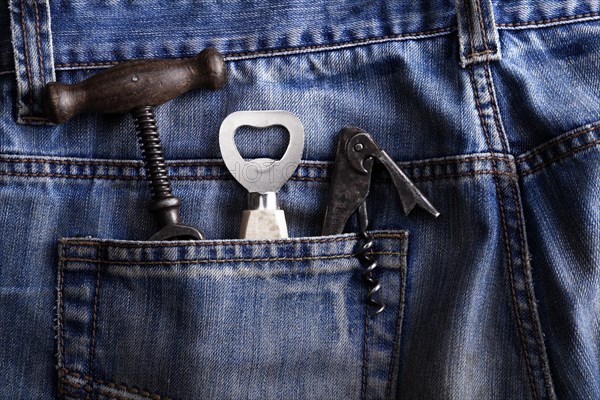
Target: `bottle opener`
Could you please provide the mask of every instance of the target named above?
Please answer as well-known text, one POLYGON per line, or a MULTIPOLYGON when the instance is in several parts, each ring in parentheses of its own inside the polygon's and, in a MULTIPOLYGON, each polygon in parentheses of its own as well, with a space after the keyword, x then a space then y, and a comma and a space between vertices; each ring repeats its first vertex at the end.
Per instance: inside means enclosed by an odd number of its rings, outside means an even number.
POLYGON ((266 239, 287 238, 288 234, 284 211, 279 208, 276 193, 290 178, 300 162, 304 146, 304 131, 301 121, 292 113, 279 110, 267 111, 239 111, 228 115, 222 123, 219 136, 219 142, 223 160, 227 168, 234 177, 248 192, 248 209, 243 211, 240 232, 240 238, 253 239, 266 239), (289 132, 289 142, 288 147, 281 159, 259 158, 247 161, 243 159, 238 150, 234 140, 235 131, 242 126, 264 128, 272 126, 282 126, 289 132))

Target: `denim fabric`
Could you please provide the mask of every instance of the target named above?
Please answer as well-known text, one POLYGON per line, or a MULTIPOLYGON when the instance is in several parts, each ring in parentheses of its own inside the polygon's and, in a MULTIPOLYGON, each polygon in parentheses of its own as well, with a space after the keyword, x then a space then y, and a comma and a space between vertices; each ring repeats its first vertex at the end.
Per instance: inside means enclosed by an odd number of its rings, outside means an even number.
MULTIPOLYGON (((204 399, 243 398, 330 399, 600 398, 600 70, 600 5, 597 1, 474 0, 326 1, 210 2, 179 0, 169 7, 158 1, 11 0, 0 7, 0 366, 3 376, 1 399, 204 399), (207 241, 164 243, 145 241, 157 228, 146 207, 150 195, 130 115, 82 114, 60 126, 49 125, 42 114, 41 91, 48 80, 75 83, 123 60, 149 57, 176 58, 192 56, 207 46, 216 46, 227 58, 228 84, 220 92, 192 91, 156 109, 174 192, 183 199, 182 219, 204 231, 207 241), (224 167, 218 147, 219 123, 232 111, 281 108, 297 114, 306 129, 303 162, 278 196, 285 209, 291 240, 265 242, 236 240, 246 194, 224 167), (395 189, 385 172, 376 168, 368 205, 385 311, 374 318, 367 309, 354 219, 344 235, 320 237, 337 131, 348 124, 367 130, 442 213, 438 220, 419 209, 404 217, 395 189)), ((237 138, 244 155, 280 155, 284 144, 272 134, 258 138, 250 130, 237 138)))

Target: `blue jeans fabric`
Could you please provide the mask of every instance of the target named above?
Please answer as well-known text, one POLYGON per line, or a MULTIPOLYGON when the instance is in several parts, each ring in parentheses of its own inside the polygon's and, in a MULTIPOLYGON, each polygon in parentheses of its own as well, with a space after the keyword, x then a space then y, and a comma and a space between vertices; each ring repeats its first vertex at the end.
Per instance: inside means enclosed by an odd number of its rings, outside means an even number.
MULTIPOLYGON (((181 0, 166 8, 160 1, 11 0, 0 8, 0 369, 4 376, 0 399, 163 399, 284 398, 289 399, 558 398, 600 398, 600 80, 600 4, 594 1, 474 0, 327 1, 207 2, 181 0), (190 57, 209 45, 225 54, 229 78, 221 92, 190 92, 156 109, 175 194, 183 199, 182 216, 187 223, 202 228, 209 240, 197 242, 147 242, 157 227, 145 208, 149 193, 130 116, 85 114, 57 127, 44 120, 41 101, 42 85, 53 80, 72 84, 122 60, 152 57, 169 58, 190 57), (280 193, 292 239, 268 242, 235 240, 246 194, 224 168, 218 147, 218 126, 229 112, 250 109, 285 109, 297 114, 305 126, 306 142, 302 165, 280 193), (386 310, 376 318, 368 314, 355 233, 319 237, 337 131, 348 124, 368 130, 443 214, 436 220, 420 210, 403 217, 392 183, 383 171, 376 170, 368 205, 386 310)), ((238 143, 247 157, 278 154, 283 144, 272 135, 255 136, 241 133, 238 143)))

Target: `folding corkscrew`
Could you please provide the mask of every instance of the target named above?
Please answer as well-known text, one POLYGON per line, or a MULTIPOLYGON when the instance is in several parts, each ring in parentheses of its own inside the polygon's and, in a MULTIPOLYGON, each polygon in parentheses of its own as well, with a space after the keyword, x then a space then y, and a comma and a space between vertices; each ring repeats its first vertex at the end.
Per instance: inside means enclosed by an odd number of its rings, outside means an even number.
POLYGON ((134 119, 152 193, 152 200, 148 209, 155 215, 160 229, 149 240, 205 239, 203 235, 198 229, 181 223, 180 210, 181 200, 173 195, 167 172, 153 107, 173 99, 192 89, 206 89, 217 90, 224 86, 226 79, 226 67, 222 56, 215 48, 207 48, 193 58, 181 60, 167 60, 153 59, 126 61, 101 72, 82 82, 70 85, 53 82, 45 86, 44 93, 44 109, 50 121, 59 124, 82 112, 117 113, 131 113, 134 119))
POLYGON ((368 226, 368 220, 366 202, 370 187, 373 166, 375 159, 379 160, 387 169, 397 190, 405 214, 409 213, 417 204, 436 217, 440 215, 438 211, 403 172, 388 154, 379 147, 368 133, 359 128, 353 127, 346 127, 341 130, 338 139, 336 156, 330 186, 329 198, 326 210, 322 231, 322 235, 330 235, 342 233, 347 222, 351 215, 357 211, 359 234, 362 240, 357 256, 364 266, 363 273, 363 279, 368 288, 366 299, 367 304, 374 308, 373 317, 384 311, 385 305, 375 297, 383 285, 372 275, 377 267, 377 261, 372 251, 374 241, 372 236, 367 232, 368 226))
POLYGON ((405 216, 417 205, 418 205, 436 217, 440 215, 438 211, 396 164, 391 157, 376 144, 371 135, 359 128, 353 127, 345 127, 340 132, 338 139, 336 156, 330 186, 329 198, 325 214, 322 235, 329 235, 342 233, 349 218, 365 201, 369 192, 374 159, 379 160, 387 169, 398 192, 405 216))

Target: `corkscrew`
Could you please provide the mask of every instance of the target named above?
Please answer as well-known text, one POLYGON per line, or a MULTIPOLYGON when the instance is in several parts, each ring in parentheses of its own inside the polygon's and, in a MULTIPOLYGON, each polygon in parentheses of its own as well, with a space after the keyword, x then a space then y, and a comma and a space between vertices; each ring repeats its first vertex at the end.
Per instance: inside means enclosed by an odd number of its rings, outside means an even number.
POLYGON ((171 185, 169 180, 155 116, 154 107, 166 102, 192 89, 206 89, 217 90, 224 86, 226 79, 226 67, 222 56, 215 48, 207 48, 193 58, 181 60, 167 60, 153 59, 126 61, 101 72, 82 82, 73 85, 51 82, 44 88, 44 109, 51 122, 59 124, 82 112, 117 113, 131 113, 136 125, 136 129, 151 189, 152 199, 148 208, 155 216, 160 228, 149 240, 204 239, 203 234, 197 229, 182 223, 180 215, 181 200, 173 195, 171 185))
POLYGON ((439 216, 439 212, 404 173, 387 153, 380 148, 369 134, 360 128, 352 127, 345 127, 339 132, 335 161, 330 186, 329 196, 322 231, 323 236, 342 233, 349 218, 356 211, 358 215, 359 235, 361 239, 361 244, 357 256, 364 265, 363 278, 368 288, 366 300, 369 305, 375 308, 374 315, 381 313, 386 306, 377 300, 376 295, 381 289, 381 283, 375 278, 374 273, 377 268, 377 262, 372 250, 374 243, 372 236, 368 232, 368 219, 366 207, 366 200, 369 192, 372 172, 375 159, 379 160, 387 169, 398 192, 403 210, 406 216, 417 204, 435 217, 439 216))

